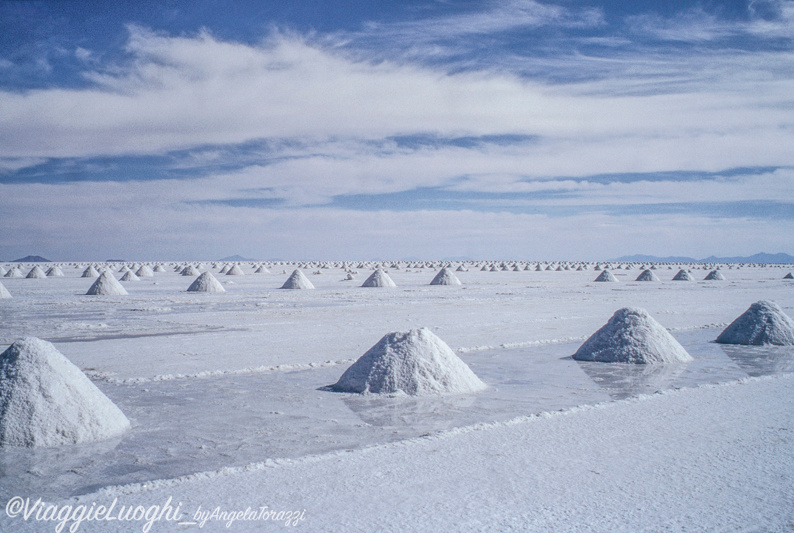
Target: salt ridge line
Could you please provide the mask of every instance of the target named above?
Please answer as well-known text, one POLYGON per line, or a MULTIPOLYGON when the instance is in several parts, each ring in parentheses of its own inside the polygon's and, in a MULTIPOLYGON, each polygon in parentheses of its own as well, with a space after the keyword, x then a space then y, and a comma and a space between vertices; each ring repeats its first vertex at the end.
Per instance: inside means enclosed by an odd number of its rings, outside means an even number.
POLYGON ((357 449, 338 450, 321 454, 315 454, 293 459, 287 458, 269 458, 263 461, 235 467, 226 467, 216 470, 199 472, 173 478, 104 487, 93 493, 84 494, 70 499, 74 501, 90 496, 105 497, 134 494, 154 490, 177 487, 190 482, 216 479, 228 476, 294 465, 315 463, 354 453, 369 453, 377 449, 409 447, 432 440, 446 440, 464 434, 520 425, 543 419, 574 415, 584 412, 603 409, 613 409, 623 405, 652 401, 660 401, 662 397, 672 395, 695 394, 699 391, 722 388, 769 381, 794 381, 794 374, 776 374, 766 376, 750 377, 714 384, 704 384, 689 388, 674 388, 624 399, 577 406, 569 408, 521 416, 506 421, 494 422, 485 422, 426 434, 420 436, 388 443, 376 444, 357 449))

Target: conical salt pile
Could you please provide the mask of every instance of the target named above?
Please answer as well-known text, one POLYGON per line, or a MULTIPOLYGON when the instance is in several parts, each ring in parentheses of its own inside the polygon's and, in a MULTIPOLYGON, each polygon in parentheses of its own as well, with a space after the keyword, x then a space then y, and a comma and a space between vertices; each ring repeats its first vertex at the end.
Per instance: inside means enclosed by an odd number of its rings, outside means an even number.
POLYGON ((180 273, 183 276, 196 276, 200 275, 200 274, 199 270, 192 265, 189 265, 182 269, 180 273))
POLYGON ((139 269, 135 272, 135 275, 139 277, 151 277, 155 276, 153 271, 149 266, 145 265, 141 265, 139 269))
POLYGON ((139 281, 140 279, 136 274, 131 271, 133 270, 127 270, 124 275, 120 278, 120 281, 128 282, 129 281, 139 281))
POLYGON ((717 337, 716 342, 726 344, 755 345, 794 345, 794 322, 776 303, 769 301, 760 301, 751 305, 749 309, 735 320, 717 337))
POLYGON ((166 272, 165 268, 161 265, 159 264, 155 266, 153 270, 154 273, 162 273, 166 272))
POLYGON ((236 264, 226 271, 226 275, 237 275, 241 276, 246 274, 244 272, 239 265, 236 264))
POLYGON ((637 277, 635 281, 652 281, 656 282, 660 281, 658 277, 650 270, 646 269, 637 277))
POLYGON ((6 278, 20 278, 24 276, 18 267, 16 268, 12 268, 3 276, 6 278))
POLYGON ((683 269, 681 269, 672 279, 676 281, 694 281, 694 279, 689 272, 683 269))
POLYGON ((394 332, 385 336, 354 363, 331 388, 339 392, 370 393, 391 393, 402 392, 409 395, 420 395, 444 393, 461 393, 476 392, 487 387, 471 370, 445 343, 427 328, 422 328, 403 332, 394 332))
POLYGON ((104 271, 88 290, 87 295, 128 295, 127 291, 124 288, 115 278, 110 271, 104 271))
POLYGON ((29 337, 15 342, 0 355, 0 446, 46 447, 102 440, 120 435, 130 427, 130 422, 114 403, 109 399, 73 364, 50 343, 33 337, 29 337))
POLYGON ((49 268, 45 275, 48 277, 65 277, 61 268, 57 266, 56 266, 49 268))
POLYGON ((28 279, 42 279, 47 277, 45 272, 36 264, 29 272, 26 277, 28 279))
POLYGON ((617 278, 607 269, 604 269, 598 276, 594 281, 597 282, 618 282, 617 278))
POLYGON ((378 287, 393 288, 397 286, 394 282, 386 272, 380 269, 376 269, 360 287, 378 287))
POLYGON ((88 266, 83 272, 81 277, 86 278, 95 278, 99 276, 99 272, 92 266, 88 266))
POLYGON ((300 269, 295 269, 287 280, 281 287, 281 289, 314 289, 313 285, 303 273, 300 269))
POLYGON ((11 294, 8 291, 0 282, 0 299, 5 299, 12 298, 11 294))
POLYGON ((263 274, 270 273, 270 272, 267 268, 263 266, 259 266, 254 272, 254 274, 263 274))
POLYGON ((723 274, 718 270, 713 270, 703 279, 707 281, 718 280, 725 280, 725 278, 723 274))
POLYGON ((790 273, 789 273, 785 275, 783 279, 794 279, 794 274, 790 273))
POLYGON ((439 271, 430 283, 430 285, 461 285, 460 281, 454 273, 451 268, 445 267, 439 271))
POLYGON ((623 363, 652 364, 682 362, 688 362, 693 360, 683 347, 674 339, 670 333, 648 314, 645 310, 637 308, 622 308, 615 312, 608 322, 583 343, 573 356, 575 360, 623 363))
POLYGON ((189 287, 186 291, 191 292, 225 292, 224 288, 218 280, 214 277, 210 271, 206 271, 199 276, 189 287))

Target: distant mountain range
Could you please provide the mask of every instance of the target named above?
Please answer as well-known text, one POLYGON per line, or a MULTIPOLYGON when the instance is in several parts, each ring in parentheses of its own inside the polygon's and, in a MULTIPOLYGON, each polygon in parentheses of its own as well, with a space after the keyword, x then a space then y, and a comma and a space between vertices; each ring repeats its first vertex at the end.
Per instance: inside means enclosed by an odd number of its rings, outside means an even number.
POLYGON ((623 256, 615 259, 615 261, 627 262, 666 263, 779 263, 794 263, 794 257, 785 253, 767 254, 769 253, 759 253, 754 255, 745 257, 717 257, 713 256, 703 259, 697 259, 689 257, 669 256, 671 257, 660 257, 649 255, 639 255, 623 256))
POLYGON ((19 263, 23 263, 44 262, 52 262, 47 259, 40 256, 34 255, 30 255, 28 256, 14 260, 11 262, 19 263))
POLYGON ((219 261, 234 262, 246 262, 255 261, 255 259, 248 258, 238 255, 234 255, 230 256, 219 259, 219 261))

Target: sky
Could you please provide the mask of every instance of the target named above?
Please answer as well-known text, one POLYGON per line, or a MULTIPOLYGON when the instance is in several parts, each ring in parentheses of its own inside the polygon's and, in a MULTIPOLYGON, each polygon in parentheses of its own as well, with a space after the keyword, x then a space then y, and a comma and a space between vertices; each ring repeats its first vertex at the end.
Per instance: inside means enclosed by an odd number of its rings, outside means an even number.
POLYGON ((794 251, 794 0, 619 1, 615 0, 413 0, 382 2, 363 0, 168 0, 128 2, 105 0, 1 0, 0 5, 0 260, 35 254, 59 261, 216 259, 235 254, 256 259, 324 260, 431 259, 603 260, 627 254, 729 256, 794 251))

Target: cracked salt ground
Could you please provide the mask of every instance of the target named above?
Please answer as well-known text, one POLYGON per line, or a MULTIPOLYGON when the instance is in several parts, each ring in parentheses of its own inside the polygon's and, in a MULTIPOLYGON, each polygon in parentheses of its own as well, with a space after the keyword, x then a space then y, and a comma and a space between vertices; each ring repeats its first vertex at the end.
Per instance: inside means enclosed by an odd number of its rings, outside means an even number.
POLYGON ((239 466, 271 458, 294 458, 397 441, 452 428, 511 419, 520 416, 620 399, 668 389, 737 380, 750 376, 794 372, 794 348, 725 347, 711 342, 716 333, 712 329, 677 333, 676 337, 695 359, 692 363, 671 366, 631 365, 573 361, 570 357, 580 343, 554 344, 510 349, 504 348, 465 353, 462 358, 490 388, 476 394, 423 397, 383 397, 329 392, 319 389, 336 381, 345 365, 299 371, 182 379, 141 384, 96 383, 133 421, 133 429, 118 440, 52 449, 5 449, 0 457, 0 494, 4 498, 23 493, 53 499, 88 493, 103 487, 172 477, 230 466, 239 466))

